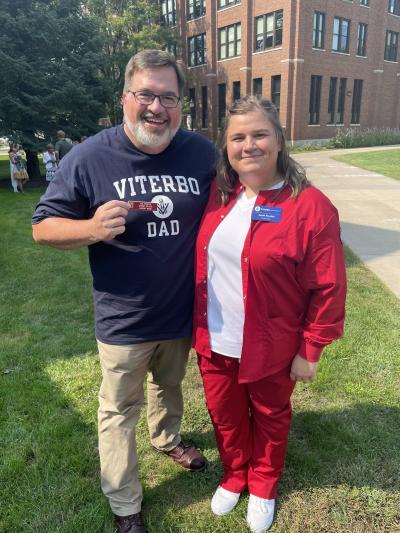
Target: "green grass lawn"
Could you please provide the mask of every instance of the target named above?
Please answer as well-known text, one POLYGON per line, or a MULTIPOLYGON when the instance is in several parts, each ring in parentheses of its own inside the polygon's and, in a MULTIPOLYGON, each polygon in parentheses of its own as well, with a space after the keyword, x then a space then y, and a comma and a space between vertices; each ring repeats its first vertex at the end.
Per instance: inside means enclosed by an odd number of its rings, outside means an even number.
POLYGON ((353 165, 370 171, 375 172, 400 180, 400 149, 389 149, 391 150, 375 151, 334 156, 333 159, 353 165))
POLYGON ((10 179, 10 161, 8 155, 0 155, 0 179, 10 179))
MULTIPOLYGON (((100 489, 96 426, 97 393, 100 381, 100 370, 93 336, 91 286, 86 250, 64 252, 36 245, 31 241, 30 216, 40 194, 38 190, 28 190, 24 195, 0 190, 0 265, 0 531, 6 533, 28 532, 53 533, 110 533, 114 531, 111 513, 100 489)), ((299 386, 294 395, 294 414, 286 467, 282 481, 273 533, 394 533, 400 531, 400 431, 399 328, 400 302, 349 252, 348 257, 349 291, 346 336, 326 350, 316 383, 299 386)), ((208 504, 221 474, 212 428, 205 409, 202 388, 193 357, 185 383, 186 408, 182 434, 203 450, 211 463, 208 470, 199 474, 185 472, 165 457, 154 452, 149 443, 145 419, 141 418, 137 432, 141 479, 144 487, 144 509, 150 533, 245 533, 246 494, 242 497, 237 509, 227 517, 218 518, 212 515, 208 504)))

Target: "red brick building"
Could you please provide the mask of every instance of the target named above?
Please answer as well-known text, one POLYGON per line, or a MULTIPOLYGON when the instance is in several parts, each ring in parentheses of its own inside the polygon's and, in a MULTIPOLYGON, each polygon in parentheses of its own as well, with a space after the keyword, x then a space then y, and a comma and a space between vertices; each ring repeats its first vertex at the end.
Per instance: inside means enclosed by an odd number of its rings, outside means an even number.
POLYGON ((286 129, 288 139, 294 141, 331 138, 339 126, 400 128, 400 54, 399 45, 400 23, 400 0, 160 0, 166 23, 176 26, 179 45, 177 53, 188 67, 188 95, 193 101, 194 127, 215 139, 227 105, 240 95, 257 94, 272 100, 279 108, 281 120, 286 129))

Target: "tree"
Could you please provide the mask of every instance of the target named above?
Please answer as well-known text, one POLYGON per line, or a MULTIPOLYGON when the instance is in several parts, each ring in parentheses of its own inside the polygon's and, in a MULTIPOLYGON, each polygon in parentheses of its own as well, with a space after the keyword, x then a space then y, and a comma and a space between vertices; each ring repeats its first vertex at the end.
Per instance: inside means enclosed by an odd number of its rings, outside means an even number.
POLYGON ((119 123, 122 115, 120 103, 120 97, 123 88, 125 67, 129 59, 140 50, 147 48, 162 48, 174 43, 174 37, 171 29, 167 26, 160 24, 160 0, 86 0, 86 6, 91 15, 96 18, 103 38, 103 45, 104 61, 102 65, 102 75, 109 85, 110 98, 107 106, 108 114, 113 124, 119 123))
POLYGON ((69 136, 88 135, 98 130, 97 120, 104 114, 104 108, 107 97, 107 88, 101 78, 102 46, 95 20, 82 12, 82 3, 78 0, 0 0, 0 62, 2 69, 0 80, 0 134, 21 143, 27 152, 29 177, 36 177, 39 171, 36 151, 52 138, 58 129, 64 129, 69 136))

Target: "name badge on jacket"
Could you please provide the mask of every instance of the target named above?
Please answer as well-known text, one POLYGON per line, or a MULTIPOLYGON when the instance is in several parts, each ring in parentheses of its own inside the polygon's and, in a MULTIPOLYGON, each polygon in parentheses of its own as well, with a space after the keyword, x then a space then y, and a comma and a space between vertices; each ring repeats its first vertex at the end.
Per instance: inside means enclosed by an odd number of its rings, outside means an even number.
POLYGON ((276 223, 281 221, 282 213, 282 208, 278 207, 264 206, 256 205, 253 209, 251 219, 256 220, 268 222, 274 222, 276 223))

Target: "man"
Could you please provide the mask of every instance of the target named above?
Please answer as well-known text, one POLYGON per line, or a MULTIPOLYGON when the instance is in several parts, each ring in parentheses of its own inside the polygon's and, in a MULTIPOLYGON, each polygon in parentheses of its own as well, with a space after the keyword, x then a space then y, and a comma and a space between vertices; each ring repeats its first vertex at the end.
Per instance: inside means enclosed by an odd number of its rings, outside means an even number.
POLYGON ((200 219, 206 203, 214 165, 214 149, 211 143, 199 135, 180 129, 184 74, 170 53, 156 50, 145 50, 132 57, 126 68, 123 95, 124 125, 104 130, 76 147, 62 162, 56 177, 39 203, 33 218, 33 236, 37 242, 65 249, 89 245, 89 257, 93 278, 97 339, 103 378, 99 398, 99 441, 102 487, 114 513, 119 533, 146 533, 141 514, 142 491, 138 478, 138 462, 136 452, 135 429, 143 399, 143 380, 147 373, 148 408, 147 413, 150 436, 153 446, 189 470, 202 470, 206 464, 204 457, 193 447, 182 442, 179 433, 183 410, 181 386, 191 342, 193 291, 193 263, 194 243, 200 219))
POLYGON ((63 130, 59 130, 57 133, 58 140, 55 145, 55 150, 57 155, 58 161, 58 162, 70 151, 73 146, 72 142, 66 139, 65 133, 63 130))

